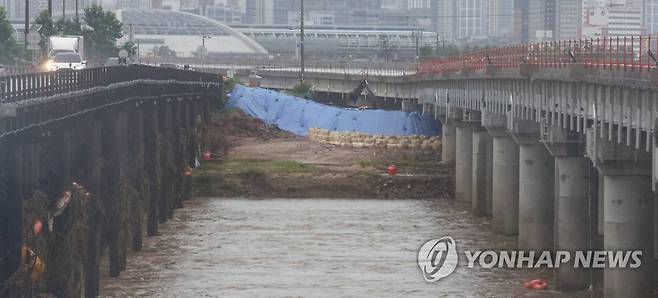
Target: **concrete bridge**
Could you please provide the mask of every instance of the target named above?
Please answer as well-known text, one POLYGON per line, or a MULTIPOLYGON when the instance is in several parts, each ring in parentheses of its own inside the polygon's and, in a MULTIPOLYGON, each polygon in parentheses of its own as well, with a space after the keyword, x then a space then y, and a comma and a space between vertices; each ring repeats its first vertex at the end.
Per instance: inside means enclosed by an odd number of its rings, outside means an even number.
POLYGON ((125 267, 127 250, 141 250, 143 235, 156 235, 159 223, 166 222, 190 192, 189 166, 193 166, 198 153, 211 106, 219 99, 221 88, 217 75, 143 66, 87 69, 73 72, 42 73, 0 77, 0 207, 0 281, 8 281, 13 288, 0 290, 0 296, 32 296, 45 288, 64 297, 97 297, 99 284, 99 265, 105 250, 109 256, 109 274, 116 277, 125 267), (45 272, 39 275, 39 264, 45 264, 45 272))
MULTIPOLYGON (((442 163, 456 167, 456 200, 471 209, 476 216, 492 216, 494 232, 507 235, 518 235, 518 248, 527 251, 586 251, 591 250, 642 251, 642 266, 638 269, 603 268, 605 297, 652 297, 654 277, 653 258, 658 257, 658 205, 655 200, 658 181, 658 155, 656 137, 658 102, 658 78, 655 37, 629 37, 571 41, 558 41, 484 50, 477 53, 422 62, 413 69, 389 71, 326 68, 308 70, 306 79, 317 91, 338 94, 349 94, 365 79, 377 97, 399 99, 408 103, 406 109, 421 108, 424 113, 431 113, 444 124, 442 163)), ((591 285, 591 269, 561 267, 555 270, 556 289, 563 291, 585 290, 591 285)), ((298 69, 258 69, 262 87, 287 90, 298 83, 298 69)))

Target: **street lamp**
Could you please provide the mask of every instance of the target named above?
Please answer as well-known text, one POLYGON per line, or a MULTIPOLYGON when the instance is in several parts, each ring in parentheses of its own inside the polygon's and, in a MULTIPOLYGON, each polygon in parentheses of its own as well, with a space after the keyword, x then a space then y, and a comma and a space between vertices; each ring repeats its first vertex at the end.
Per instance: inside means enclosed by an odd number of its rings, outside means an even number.
POLYGON ((202 54, 201 52, 202 59, 205 58, 205 52, 207 51, 205 45, 205 43, 206 39, 210 39, 213 37, 211 36, 203 35, 202 38, 202 54))
POLYGON ((300 10, 301 11, 300 16, 300 46, 299 44, 300 50, 301 61, 300 64, 300 83, 304 83, 305 64, 304 49, 304 44, 305 40, 304 31, 304 0, 299 0, 301 1, 300 10))

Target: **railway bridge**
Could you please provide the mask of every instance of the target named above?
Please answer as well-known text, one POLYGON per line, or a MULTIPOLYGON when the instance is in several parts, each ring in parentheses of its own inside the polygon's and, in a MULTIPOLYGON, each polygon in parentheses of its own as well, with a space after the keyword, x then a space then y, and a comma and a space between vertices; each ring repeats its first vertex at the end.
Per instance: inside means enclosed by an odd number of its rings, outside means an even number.
POLYGON ((194 167, 209 116, 210 107, 219 99, 221 88, 217 75, 144 66, 84 69, 80 71, 39 73, 0 77, 0 225, 0 281, 7 281, 5 288, 0 288, 0 297, 29 296, 44 292, 55 293, 63 297, 97 297, 99 287, 99 265, 104 252, 109 258, 109 274, 116 277, 125 268, 127 250, 141 250, 143 235, 157 235, 159 224, 167 221, 190 193, 190 167, 194 167))
MULTIPOLYGON (((658 181, 658 155, 656 137, 658 98, 657 37, 645 37, 626 37, 547 42, 488 49, 469 54, 425 61, 406 69, 391 69, 308 68, 305 78, 317 91, 347 96, 366 79, 373 95, 385 100, 401 100, 404 108, 415 108, 434 115, 443 125, 443 163, 456 169, 456 200, 471 209, 476 216, 491 216, 495 233, 518 236, 518 248, 527 251, 642 251, 643 265, 638 269, 605 268, 603 273, 605 297, 650 297, 654 281, 653 259, 658 256, 658 205, 655 200, 658 181)), ((563 291, 585 290, 591 285, 592 269, 563 267, 555 270, 556 289, 563 291)), ((262 87, 276 89, 292 88, 298 81, 298 68, 257 68, 262 87)))
MULTIPOLYGON (((658 254, 658 237, 656 200, 657 170, 656 132, 658 101, 655 50, 656 38, 628 38, 551 42, 485 50, 464 56, 423 62, 412 80, 419 91, 418 99, 425 112, 432 113, 444 124, 442 162, 456 166, 456 200, 470 208, 475 215, 491 215, 494 232, 518 236, 518 249, 529 251, 642 251, 642 266, 638 269, 603 268, 605 297, 648 297, 655 286, 653 260, 658 254)), ((588 289, 593 274, 590 269, 563 266, 555 270, 556 289, 566 291, 588 289)))

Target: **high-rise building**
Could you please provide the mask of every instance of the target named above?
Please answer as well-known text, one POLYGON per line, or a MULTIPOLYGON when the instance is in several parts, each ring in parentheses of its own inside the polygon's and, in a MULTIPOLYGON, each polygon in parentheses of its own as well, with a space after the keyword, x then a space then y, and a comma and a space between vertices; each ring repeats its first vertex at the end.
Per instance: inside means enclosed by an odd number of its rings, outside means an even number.
POLYGON ((554 35, 555 39, 562 40, 579 38, 580 34, 582 22, 583 2, 582 0, 557 0, 555 12, 556 12, 555 20, 554 35))
POLYGON ((515 40, 521 42, 527 42, 551 40, 574 39, 580 35, 581 30, 583 6, 583 0, 514 0, 514 18, 515 40))
POLYGON ((437 33, 445 39, 466 42, 470 40, 482 40, 488 38, 489 14, 489 1, 483 0, 439 0, 437 4, 437 33))
POLYGON ((514 0, 489 0, 489 16, 488 33, 489 37, 508 39, 512 36, 514 29, 514 16, 513 12, 514 8, 514 0))
POLYGON ((246 23, 250 24, 267 25, 271 25, 274 23, 273 12, 273 2, 270 0, 245 0, 245 19, 246 23))
POLYGON ((644 17, 644 21, 646 29, 649 34, 653 34, 658 33, 658 0, 645 0, 644 17))
POLYGON ((612 36, 636 36, 644 34, 644 23, 643 19, 645 4, 643 0, 586 0, 584 3, 582 29, 582 37, 587 38, 594 38, 612 36))

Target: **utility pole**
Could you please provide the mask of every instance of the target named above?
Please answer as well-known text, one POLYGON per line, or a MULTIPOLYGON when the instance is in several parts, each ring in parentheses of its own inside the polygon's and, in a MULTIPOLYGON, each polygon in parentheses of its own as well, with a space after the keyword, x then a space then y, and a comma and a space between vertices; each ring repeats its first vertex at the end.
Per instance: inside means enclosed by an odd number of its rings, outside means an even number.
POLYGON ((75 16, 76 20, 79 20, 79 0, 75 0, 75 16))
POLYGON ((24 37, 25 45, 24 45, 27 50, 28 47, 28 36, 30 29, 30 17, 29 10, 30 12, 29 5, 30 0, 25 0, 25 18, 24 23, 25 21, 24 37))
POLYGON ((62 0, 62 19, 65 20, 66 18, 66 0, 62 0))
POLYGON ((48 5, 48 15, 51 19, 53 14, 52 0, 48 0, 47 7, 48 5))
POLYGON ((305 64, 304 43, 305 39, 304 32, 304 0, 300 0, 301 2, 300 27, 300 56, 301 60, 300 67, 300 83, 304 83, 305 64))

